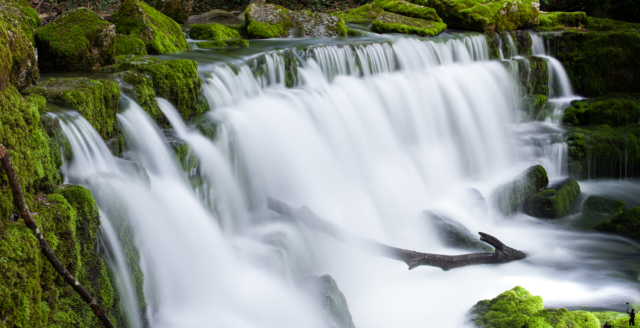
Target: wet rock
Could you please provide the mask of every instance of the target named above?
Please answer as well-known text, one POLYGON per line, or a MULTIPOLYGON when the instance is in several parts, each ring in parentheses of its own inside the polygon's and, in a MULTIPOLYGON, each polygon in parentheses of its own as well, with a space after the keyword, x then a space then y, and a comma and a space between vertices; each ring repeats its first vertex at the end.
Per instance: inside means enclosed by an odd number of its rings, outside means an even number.
POLYGON ((189 31, 189 35, 191 39, 200 40, 216 40, 237 39, 241 37, 239 33, 235 30, 220 24, 212 23, 206 24, 195 24, 190 27, 189 31))
POLYGON ((232 39, 230 40, 222 40, 201 42, 196 45, 200 48, 206 49, 227 48, 234 48, 249 47, 249 41, 244 39, 232 39))
POLYGON ((38 63, 41 68, 60 70, 75 70, 92 69, 112 64, 114 60, 115 49, 114 44, 116 26, 102 19, 90 10, 85 8, 79 8, 65 13, 36 32, 36 43, 39 58, 38 63))
POLYGON ((616 216, 595 226, 594 229, 603 232, 617 234, 631 239, 640 240, 640 207, 635 207, 616 216))
POLYGON ((527 118, 530 120, 536 120, 541 119, 540 114, 542 111, 543 107, 547 104, 548 98, 546 95, 530 95, 532 96, 527 96, 522 99, 523 106, 527 114, 527 118))
POLYGON ((123 35, 119 34, 115 36, 115 56, 125 55, 130 54, 135 55, 146 56, 147 54, 145 43, 141 39, 136 36, 130 35, 123 35))
POLYGON ((572 204, 580 192, 580 188, 576 180, 571 178, 562 182, 555 186, 540 192, 534 194, 528 199, 524 207, 524 212, 529 215, 539 218, 554 219, 565 217, 569 214, 572 204))
POLYGON ((505 215, 509 215, 521 209, 522 207, 529 197, 547 186, 549 182, 546 171, 540 164, 529 168, 519 175, 512 181, 498 188, 494 197, 496 203, 501 212, 505 215))
POLYGON ((430 211, 424 211, 423 214, 427 220, 436 231, 439 238, 443 245, 477 252, 492 252, 494 249, 480 240, 477 236, 473 234, 462 224, 454 220, 434 213, 430 211))
POLYGON ((160 12, 140 1, 134 0, 125 0, 117 11, 112 17, 112 21, 115 25, 117 34, 131 35, 136 36, 145 42, 148 54, 161 54, 178 52, 190 48, 180 27, 175 21, 160 12))
POLYGON ((611 215, 616 215, 620 214, 624 211, 626 204, 621 201, 605 198, 597 196, 591 196, 583 203, 583 212, 592 213, 601 213, 611 215))
POLYGON ((324 318, 328 327, 335 328, 355 328, 348 306, 346 299, 339 289, 337 284, 333 278, 329 275, 324 275, 320 276, 311 276, 304 279, 301 283, 304 289, 308 290, 316 299, 322 308, 324 318))
POLYGON ((448 26, 442 22, 426 20, 418 18, 408 17, 402 15, 391 13, 385 13, 380 14, 373 22, 372 27, 372 31, 379 33, 394 33, 409 34, 423 36, 435 36, 443 32, 448 26))
POLYGON ((251 4, 246 10, 245 15, 248 37, 255 38, 271 38, 294 37, 335 37, 347 35, 346 26, 343 20, 335 16, 322 13, 316 13, 305 11, 295 11, 289 10, 283 7, 269 4, 251 4))
POLYGON ((150 178, 145 167, 139 163, 118 158, 116 158, 116 162, 121 172, 127 176, 142 183, 150 188, 151 184, 150 178))
POLYGON ((155 9, 174 20, 178 23, 182 24, 187 22, 190 13, 193 6, 194 0, 164 0, 160 1, 156 1, 155 9))
POLYGON ((184 141, 176 136, 175 131, 171 129, 167 129, 163 131, 166 139, 168 143, 173 149, 176 155, 178 161, 186 173, 194 170, 198 167, 199 163, 198 159, 191 149, 189 145, 184 141))

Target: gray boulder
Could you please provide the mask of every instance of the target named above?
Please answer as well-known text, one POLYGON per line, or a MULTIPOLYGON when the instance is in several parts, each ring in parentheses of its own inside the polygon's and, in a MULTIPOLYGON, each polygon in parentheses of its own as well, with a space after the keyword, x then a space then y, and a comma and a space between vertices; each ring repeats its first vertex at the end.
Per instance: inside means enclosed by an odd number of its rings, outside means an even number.
POLYGON ((280 6, 269 4, 251 4, 247 9, 245 13, 245 17, 247 29, 247 33, 250 38, 273 38, 296 37, 342 37, 347 36, 347 31, 346 26, 343 20, 337 16, 306 11, 293 11, 280 6))

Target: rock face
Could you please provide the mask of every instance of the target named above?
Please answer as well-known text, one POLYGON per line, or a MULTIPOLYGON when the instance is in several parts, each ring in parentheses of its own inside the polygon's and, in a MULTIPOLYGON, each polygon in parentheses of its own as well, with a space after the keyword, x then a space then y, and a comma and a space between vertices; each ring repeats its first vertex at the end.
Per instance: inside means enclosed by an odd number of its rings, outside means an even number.
POLYGON ((624 210, 626 206, 624 202, 596 196, 591 196, 583 203, 583 211, 589 213, 599 213, 613 215, 617 215, 621 214, 624 210))
POLYGON ((38 51, 39 67, 58 70, 75 70, 92 69, 112 64, 114 59, 115 47, 114 49, 115 26, 107 21, 103 20, 91 11, 85 8, 79 8, 65 13, 36 32, 36 44, 38 51))
POLYGON ((324 317, 328 327, 335 328, 355 328, 352 318, 349 311, 347 302, 344 296, 338 287, 334 279, 329 275, 325 275, 321 276, 311 276, 303 280, 303 287, 312 293, 316 298, 323 310, 324 317))
POLYGON ((435 36, 444 31, 447 27, 447 25, 441 22, 424 20, 424 19, 403 16, 398 14, 390 13, 382 13, 373 21, 372 28, 373 31, 379 33, 395 33, 410 34, 422 36, 435 36))
POLYGON ((429 211, 424 211, 423 214, 430 224, 435 229, 440 240, 444 245, 457 248, 478 252, 492 252, 494 249, 480 240, 477 236, 471 233, 465 226, 454 220, 434 213, 429 211))
POLYGON ((52 79, 29 88, 25 92, 43 96, 49 101, 70 107, 80 113, 96 130, 105 141, 114 136, 118 130, 118 126, 116 116, 120 99, 120 89, 116 82, 104 80, 94 80, 86 78, 62 78, 60 79, 52 79))
POLYGON ((498 189, 495 196, 495 200, 498 207, 504 215, 509 215, 519 210, 529 197, 536 193, 547 186, 549 182, 546 171, 543 166, 537 165, 529 168, 519 175, 511 182, 504 185, 498 189))
POLYGON ((493 299, 480 301, 469 310, 468 314, 470 321, 477 327, 511 328, 516 327, 569 327, 600 328, 599 320, 590 313, 583 311, 569 311, 563 308, 557 309, 543 309, 543 299, 539 296, 533 296, 524 288, 518 286, 510 290, 506 291, 499 295, 493 299))
POLYGON ((580 192, 580 188, 576 180, 572 178, 570 178, 553 187, 534 194, 528 199, 524 207, 524 212, 529 215, 539 218, 554 219, 565 217, 569 214, 572 204, 580 192))
POLYGON ((292 11, 280 6, 268 4, 251 4, 246 10, 245 15, 248 37, 255 38, 307 37, 332 37, 347 36, 346 26, 343 20, 335 16, 321 13, 314 13, 306 11, 292 11))
POLYGON ((112 16, 111 20, 115 24, 117 34, 133 35, 143 40, 147 48, 148 54, 161 54, 178 52, 189 48, 183 33, 180 27, 175 21, 140 1, 134 0, 125 0, 120 7, 118 11, 112 16))
POLYGON ((631 239, 640 240, 640 207, 635 207, 620 214, 610 219, 595 226, 594 229, 603 232, 617 234, 631 239))
POLYGON ((161 12, 165 15, 173 19, 178 23, 182 24, 186 23, 189 17, 194 1, 195 0, 161 0, 156 2, 155 9, 161 12))
POLYGON ((146 56, 147 54, 146 47, 143 41, 139 38, 135 36, 131 35, 121 35, 119 34, 115 36, 115 56, 125 55, 129 54, 146 56))
POLYGON ((193 24, 190 28, 189 33, 190 39, 201 40, 216 40, 237 39, 241 37, 239 33, 234 29, 229 28, 223 25, 214 23, 207 24, 193 24))

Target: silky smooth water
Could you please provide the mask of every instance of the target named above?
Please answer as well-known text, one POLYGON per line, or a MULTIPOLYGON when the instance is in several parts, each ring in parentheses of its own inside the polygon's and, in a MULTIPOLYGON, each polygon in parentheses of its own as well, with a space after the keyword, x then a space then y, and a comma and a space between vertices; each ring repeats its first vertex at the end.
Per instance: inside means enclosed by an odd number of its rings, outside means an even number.
MULTIPOLYGON (((555 139, 562 131, 555 122, 521 123, 514 81, 501 63, 489 61, 487 43, 480 34, 426 39, 386 36, 382 42, 331 44, 299 50, 298 86, 285 89, 280 50, 268 52, 257 77, 251 67, 253 60, 213 63, 200 69, 205 81, 202 91, 211 108, 206 118, 219 124, 217 139, 208 140, 184 123, 171 104, 160 99, 158 103, 179 137, 188 143, 198 158, 201 179, 194 188, 154 122, 132 101, 118 117, 128 146, 125 157, 146 167, 151 186, 122 174, 96 133, 70 122, 65 130, 75 157, 65 168, 70 180, 84 182, 94 191, 112 196, 98 198, 100 207, 114 201, 125 202, 141 254, 148 308, 147 314, 151 327, 322 327, 322 310, 298 285, 311 274, 332 274, 346 298, 356 327, 426 326, 464 327, 466 311, 477 302, 519 285, 544 298, 546 305, 616 308, 630 300, 640 300, 638 259, 640 245, 625 239, 581 230, 519 214, 505 218, 494 208, 494 189, 530 165, 543 164, 553 181, 566 177, 567 146, 555 139), (462 251, 442 246, 421 212, 428 209, 461 222, 472 231, 485 231, 529 255, 525 260, 499 265, 472 266, 446 271, 426 266, 409 271, 404 263, 372 255, 300 225, 284 222, 264 207, 267 196, 308 208, 335 224, 363 236, 398 247, 434 253, 458 254, 462 251), (480 191, 486 202, 470 196, 470 188, 480 191)), ((561 82, 558 88, 572 94, 561 82)))

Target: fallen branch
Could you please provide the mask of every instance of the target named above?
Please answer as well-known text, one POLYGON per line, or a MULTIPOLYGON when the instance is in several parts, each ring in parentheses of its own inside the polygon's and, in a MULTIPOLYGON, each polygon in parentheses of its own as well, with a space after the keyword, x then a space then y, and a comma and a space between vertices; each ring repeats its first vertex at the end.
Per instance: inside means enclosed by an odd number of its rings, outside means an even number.
POLYGON ((404 262, 408 265, 410 270, 422 265, 438 267, 445 271, 455 268, 471 265, 504 263, 522 259, 526 257, 525 253, 507 246, 493 236, 480 232, 481 240, 494 247, 495 252, 465 254, 461 255, 445 255, 424 253, 402 249, 386 245, 357 235, 344 230, 326 220, 319 217, 307 207, 295 208, 288 204, 277 199, 267 198, 268 208, 282 215, 296 220, 312 228, 320 231, 338 240, 355 245, 366 250, 372 254, 381 256, 404 262))
POLYGON ((115 328, 106 313, 102 310, 97 302, 89 293, 67 270, 61 263, 48 244, 43 234, 39 229, 30 212, 25 202, 17 176, 12 164, 10 157, 3 145, 0 143, 0 161, 6 173, 13 196, 14 205, 25 222, 26 226, 31 229, 36 238, 38 239, 42 253, 53 266, 58 273, 81 297, 92 309, 94 313, 106 328, 115 328))

